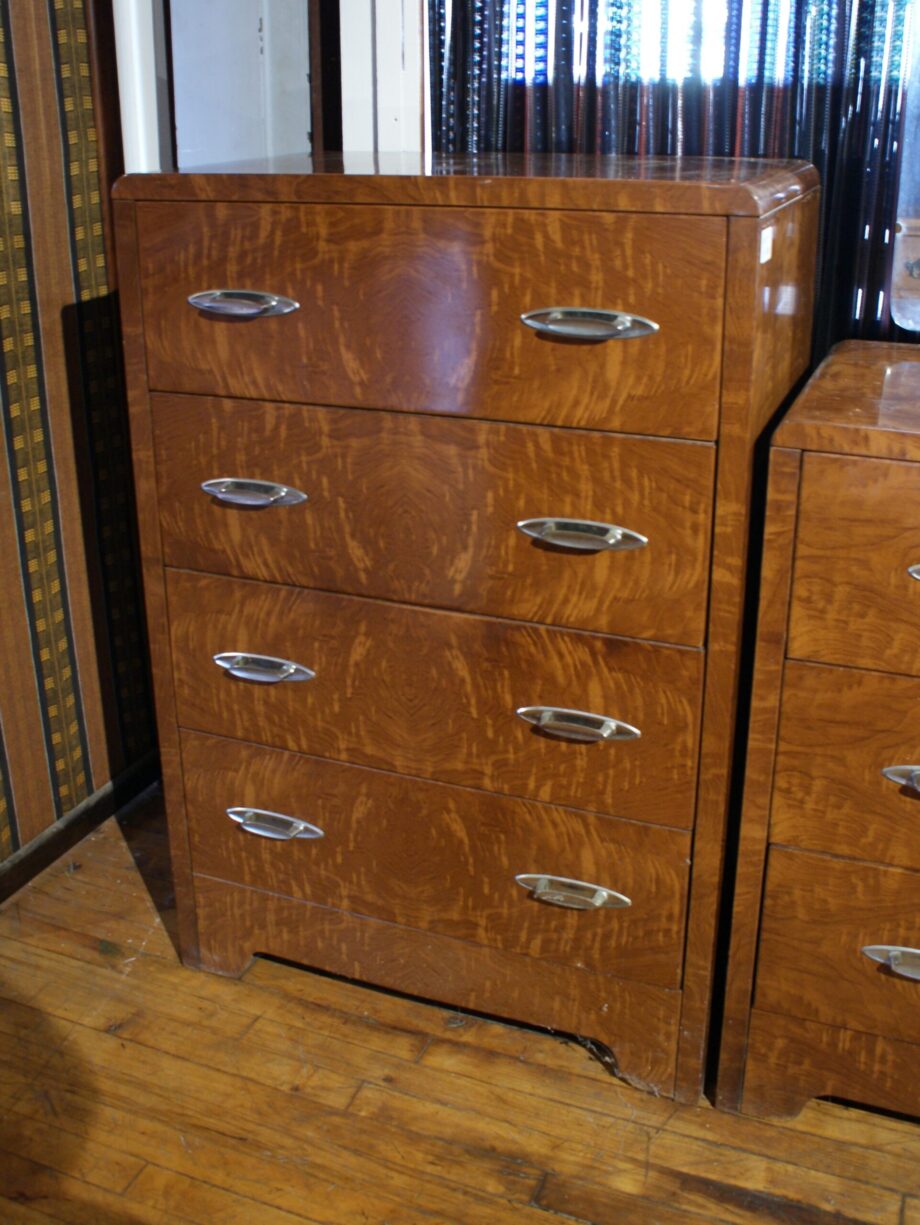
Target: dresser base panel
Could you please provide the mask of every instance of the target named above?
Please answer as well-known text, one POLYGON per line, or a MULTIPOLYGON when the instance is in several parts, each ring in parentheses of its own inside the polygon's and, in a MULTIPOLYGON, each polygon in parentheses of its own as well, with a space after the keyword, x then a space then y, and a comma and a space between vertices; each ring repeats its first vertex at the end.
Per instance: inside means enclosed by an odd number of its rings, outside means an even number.
POLYGON ((309 967, 441 1003, 591 1038, 612 1049, 621 1078, 645 1090, 671 1097, 673 1093, 681 993, 610 978, 574 968, 563 967, 357 916, 198 875, 194 881, 199 930, 199 965, 203 969, 232 976, 240 976, 258 952, 280 957, 309 967))
POLYGON ((798 1114, 811 1098, 830 1097, 910 1115, 920 1115, 920 1090, 917 1071, 920 1060, 920 1045, 753 1010, 751 1017, 741 1112, 753 1115, 791 1117, 798 1114))

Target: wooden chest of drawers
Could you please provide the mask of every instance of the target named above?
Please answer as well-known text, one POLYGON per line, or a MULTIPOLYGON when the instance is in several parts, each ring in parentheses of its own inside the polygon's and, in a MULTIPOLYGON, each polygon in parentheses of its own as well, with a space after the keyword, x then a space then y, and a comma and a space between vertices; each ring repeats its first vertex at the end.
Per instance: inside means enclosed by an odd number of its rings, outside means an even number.
POLYGON ((720 1104, 758 1114, 795 1112, 812 1096, 833 1096, 909 1113, 920 1113, 920 980, 920 772, 920 608, 920 383, 920 352, 912 346, 846 343, 822 365, 777 432, 772 451, 758 643, 719 1094, 720 1104))
POLYGON ((818 195, 814 171, 803 164, 539 160, 437 165, 434 173, 262 175, 155 176, 124 179, 116 191, 120 269, 145 574, 183 955, 191 964, 238 974, 258 951, 444 1002, 582 1035, 609 1046, 623 1075, 658 1092, 695 1098, 702 1082, 730 766, 753 442, 807 363, 818 195), (249 296, 217 295, 195 310, 188 297, 223 288, 249 296))

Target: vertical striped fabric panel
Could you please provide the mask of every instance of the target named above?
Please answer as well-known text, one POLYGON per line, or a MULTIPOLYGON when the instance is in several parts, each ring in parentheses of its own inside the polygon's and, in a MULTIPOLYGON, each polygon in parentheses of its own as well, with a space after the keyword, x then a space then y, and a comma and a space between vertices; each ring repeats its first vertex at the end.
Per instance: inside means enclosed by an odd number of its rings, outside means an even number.
POLYGON ((153 747, 153 734, 131 500, 130 460, 115 308, 110 291, 89 49, 83 0, 0 0, 0 188, 4 218, 0 224, 0 394, 3 426, 0 453, 10 501, 2 510, 4 598, 0 606, 0 642, 7 658, 0 698, 0 860, 77 807, 153 747))

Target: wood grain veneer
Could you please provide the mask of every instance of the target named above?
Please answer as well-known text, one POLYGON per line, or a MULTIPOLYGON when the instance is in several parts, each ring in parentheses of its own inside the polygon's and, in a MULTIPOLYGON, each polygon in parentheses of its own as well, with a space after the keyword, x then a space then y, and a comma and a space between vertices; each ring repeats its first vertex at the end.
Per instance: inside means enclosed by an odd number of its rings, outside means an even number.
POLYGON ((777 848, 770 849, 764 897, 755 1000, 755 1008, 906 1041, 920 1042, 920 983, 895 974, 860 954, 862 946, 884 944, 920 947, 920 873, 889 867, 777 848))
POLYGON ((313 203, 412 204, 443 206, 554 208, 728 216, 762 216, 815 191, 820 181, 816 169, 806 162, 750 159, 525 154, 447 155, 435 157, 429 166, 419 154, 325 154, 321 157, 294 157, 216 167, 197 174, 128 175, 115 188, 116 198, 139 200, 239 200, 313 203))
POLYGON ((920 560, 920 521, 916 510, 920 497, 920 465, 855 457, 810 454, 805 457, 789 637, 789 654, 799 658, 914 675, 920 673, 920 583, 907 573, 920 560))
POLYGON ((777 429, 772 450, 756 663, 718 1086, 718 1104, 755 1113, 794 1113, 813 1095, 831 1094, 869 1105, 917 1113, 920 1103, 910 1066, 917 1061, 916 984, 873 963, 859 952, 866 944, 918 945, 916 917, 920 900, 920 844, 910 791, 882 779, 884 766, 911 764, 916 744, 917 663, 910 577, 920 481, 920 353, 912 346, 846 342, 826 359, 777 429))
POLYGON ((391 989, 448 1003, 462 1001, 465 1008, 500 1016, 518 1017, 525 1014, 536 1024, 570 1033, 591 1034, 614 1049, 619 1070, 630 1080, 655 1092, 673 1093, 679 993, 620 979, 611 991, 612 979, 571 965, 563 966, 370 919, 199 876, 196 881, 203 966, 218 972, 240 975, 258 949, 351 978, 366 978, 391 989))
POLYGON ((520 954, 667 987, 679 987, 688 866, 689 834, 470 791, 184 732, 182 750, 194 871, 345 911, 520 954), (513 879, 521 872, 546 872, 608 886, 633 900, 631 907, 584 913, 539 903, 513 879), (324 830, 322 839, 272 842, 245 832, 225 815, 228 807, 249 805, 302 818, 324 830))
POLYGON ((167 570, 178 720, 181 726, 418 776, 683 828, 692 822, 702 663, 700 652, 318 592, 167 570), (574 743, 540 734, 513 713, 519 706, 552 705, 617 717, 642 731, 639 739, 594 744, 574 743), (293 660, 318 673, 312 681, 269 685, 236 680, 212 663, 213 655, 228 651, 245 651, 293 660))
POLYGON ((782 685, 801 463, 798 451, 774 447, 770 455, 759 607, 751 707, 745 765, 743 819, 739 835, 720 1046, 716 1095, 717 1104, 725 1109, 738 1109, 741 1100, 760 921, 760 909, 768 841, 779 712, 778 696, 782 685))
POLYGON ((884 1109, 905 1114, 916 1114, 916 1078, 920 1046, 865 1033, 755 1010, 752 1014, 743 1106, 746 1113, 773 1116, 796 1116, 810 1098, 825 1096, 857 1102, 871 1102, 884 1109))
POLYGON ((920 680, 789 661, 786 667, 770 830, 771 841, 795 847, 920 869, 920 792, 894 784, 882 777, 882 768, 920 761, 920 680))
POLYGON ((426 411, 707 439, 717 434, 726 228, 722 219, 551 212, 222 204, 140 204, 138 218, 149 379, 153 389, 414 411, 426 411), (656 334, 602 345, 546 340, 519 320, 523 311, 597 303, 646 317, 661 325, 656 334), (216 320, 188 306, 188 295, 215 287, 268 290, 301 303, 294 313, 244 322, 216 320))
MULTIPOLYGON (((427 176, 408 163, 381 163, 376 174, 301 173, 132 177, 117 192, 142 214, 148 358, 158 420, 198 409, 197 396, 234 396, 242 433, 262 410, 264 436, 299 413, 294 433, 326 423, 314 463, 332 490, 366 488, 382 507, 369 544, 343 512, 332 538, 347 544, 331 562, 315 538, 280 572, 237 533, 208 528, 204 497, 194 512, 170 477, 143 511, 162 521, 170 559, 170 654, 188 729, 259 743, 389 772, 394 784, 467 786, 501 809, 523 799, 622 818, 694 834, 682 991, 656 996, 640 1026, 638 995, 605 1002, 584 971, 253 890, 214 885, 222 898, 223 932, 196 876, 196 902, 208 923, 206 966, 238 971, 257 945, 344 973, 437 993, 539 1024, 564 1024, 613 1036, 627 1074, 686 1100, 697 1101, 703 1077, 732 760, 754 441, 808 362, 818 204, 815 172, 802 164, 707 160, 486 158, 440 161, 427 176), (595 588, 590 558, 568 559, 560 582, 556 555, 516 541, 513 555, 489 542, 514 490, 541 494, 647 498, 666 527, 648 535, 684 556, 657 569, 664 552, 630 557, 634 575, 648 559, 646 597, 622 581, 613 557, 595 588), (221 630, 252 625, 264 650, 299 644, 323 653, 321 679, 270 694, 232 687, 211 665, 208 619, 221 630), (645 313, 664 325, 654 338, 594 346, 542 342, 517 321, 523 295, 547 305, 580 304, 588 293, 597 305, 645 313), (570 745, 534 735, 510 713, 520 704, 550 703, 592 710, 611 701, 642 714, 642 740, 606 746, 570 745), (260 288, 292 292, 304 305, 296 315, 244 325, 209 324, 189 312, 183 294, 252 273, 260 288), (707 599, 700 599, 701 536, 684 528, 705 521, 712 530, 707 599), (443 965, 408 975, 393 959, 443 949, 443 965), (454 506, 468 522, 469 555, 447 543, 454 506), (436 480, 444 505, 418 515, 436 480), (307 944, 283 929, 289 915, 310 935, 307 944), (409 506, 416 533, 396 546, 409 506), (710 449, 698 443, 716 439, 714 505, 710 449), (541 999, 570 989, 581 1003, 541 999)), ((158 440, 157 460, 208 449, 232 462, 232 409, 211 398, 197 425, 158 440)), ((285 535, 282 553, 301 548, 285 535)))
POLYGON ((597 433, 470 422, 403 414, 343 410, 182 396, 153 396, 163 550, 169 565, 702 646, 705 633, 715 452, 712 446, 597 433), (649 538, 645 548, 620 552, 580 553, 542 545, 516 530, 518 520, 539 516, 562 516, 616 523, 649 538), (256 511, 227 506, 201 493, 204 480, 231 475, 278 481, 309 493, 310 502, 256 511))

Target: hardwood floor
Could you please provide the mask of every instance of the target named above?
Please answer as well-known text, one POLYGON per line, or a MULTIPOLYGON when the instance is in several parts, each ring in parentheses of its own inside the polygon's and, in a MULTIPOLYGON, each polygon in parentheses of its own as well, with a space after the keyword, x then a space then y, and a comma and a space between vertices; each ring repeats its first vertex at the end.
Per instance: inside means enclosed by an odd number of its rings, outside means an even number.
POLYGON ((630 1225, 777 1222, 793 1225, 920 1225, 920 1126, 815 1102, 797 1120, 767 1124, 655 1099, 614 1080, 581 1047, 567 1041, 402 999, 259 959, 238 983, 182 968, 170 940, 169 874, 158 802, 152 801, 118 822, 110 821, 0 908, 0 1221, 97 1225, 180 1222, 281 1225, 300 1221, 351 1225, 578 1221, 630 1225))

